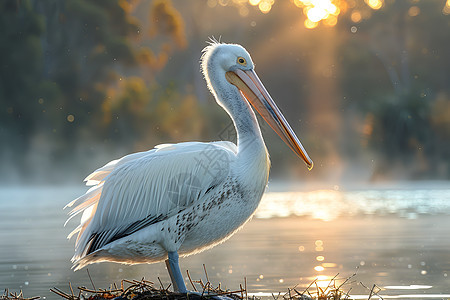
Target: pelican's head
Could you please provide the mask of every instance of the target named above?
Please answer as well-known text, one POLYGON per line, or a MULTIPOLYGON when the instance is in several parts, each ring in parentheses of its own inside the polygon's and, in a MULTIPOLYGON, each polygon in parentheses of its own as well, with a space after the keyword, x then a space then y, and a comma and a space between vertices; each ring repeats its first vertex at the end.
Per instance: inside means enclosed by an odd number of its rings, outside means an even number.
POLYGON ((234 44, 226 44, 213 42, 203 50, 203 54, 201 62, 202 66, 202 70, 210 90, 214 94, 217 101, 222 105, 215 89, 212 82, 219 82, 232 85, 239 90, 253 107, 290 148, 301 158, 305 161, 310 170, 313 166, 313 162, 309 157, 301 143, 254 71, 254 64, 249 54, 242 46, 234 44))
POLYGON ((213 42, 203 50, 202 63, 202 69, 207 79, 209 78, 209 73, 212 70, 225 73, 229 71, 233 71, 237 69, 244 69, 249 70, 254 68, 253 63, 249 54, 242 46, 235 44, 225 44, 213 42))

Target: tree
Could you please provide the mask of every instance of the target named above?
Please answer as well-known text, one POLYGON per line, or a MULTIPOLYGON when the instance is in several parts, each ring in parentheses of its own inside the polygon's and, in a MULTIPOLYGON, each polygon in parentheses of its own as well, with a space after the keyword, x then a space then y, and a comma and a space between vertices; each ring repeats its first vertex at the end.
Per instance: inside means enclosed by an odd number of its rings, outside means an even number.
MULTIPOLYGON (((152 98, 149 91, 155 84, 154 74, 163 68, 171 52, 178 47, 184 47, 186 43, 182 20, 169 1, 155 1, 150 10, 154 22, 158 21, 158 26, 154 25, 153 37, 167 37, 175 41, 175 48, 167 43, 156 55, 149 46, 142 43, 145 31, 140 23, 132 14, 139 2, 102 0, 32 1, 7 0, 0 3, 0 108, 0 158, 7 158, 8 163, 21 174, 31 174, 33 167, 27 157, 34 157, 38 161, 47 161, 54 165, 43 167, 54 168, 60 163, 66 163, 68 157, 73 158, 81 148, 84 153, 90 145, 100 145, 110 137, 111 109, 107 109, 110 101, 122 109, 121 116, 130 121, 134 134, 126 137, 138 139, 149 133, 140 128, 136 130, 137 124, 148 121, 150 107, 146 106, 152 98), (145 80, 136 79, 142 73, 145 80), (41 149, 33 148, 38 143, 41 149), (140 110, 130 109, 137 106, 140 110)), ((131 142, 128 151, 132 150, 136 142, 131 142)), ((119 139, 114 144, 122 144, 119 139)))
POLYGON ((415 178, 450 176, 450 165, 449 156, 441 151, 436 151, 438 139, 434 136, 437 132, 433 127, 433 108, 436 104, 436 97, 443 93, 448 95, 449 87, 444 78, 449 78, 449 60, 441 60, 441 54, 450 52, 450 42, 448 38, 449 17, 441 13, 441 3, 436 1, 416 2, 397 1, 386 5, 386 7, 360 23, 355 25, 350 19, 339 24, 345 28, 355 26, 355 32, 347 34, 342 53, 342 83, 349 101, 354 104, 366 114, 363 136, 367 139, 367 145, 379 155, 375 177, 384 174, 388 174, 393 164, 398 163, 397 168, 402 168, 415 178), (447 165, 441 173, 435 173, 436 167, 441 164, 447 165))

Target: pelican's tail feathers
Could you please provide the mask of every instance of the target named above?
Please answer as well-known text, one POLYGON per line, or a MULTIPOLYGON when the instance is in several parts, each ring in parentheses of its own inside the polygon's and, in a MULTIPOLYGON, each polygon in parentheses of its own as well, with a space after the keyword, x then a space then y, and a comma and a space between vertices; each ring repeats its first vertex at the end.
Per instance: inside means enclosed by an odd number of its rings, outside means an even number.
MULTIPOLYGON (((95 197, 101 193, 103 186, 103 182, 101 182, 101 183, 97 185, 90 188, 86 193, 79 197, 75 199, 66 205, 63 209, 65 209, 69 207, 71 207, 77 203, 83 203, 90 200, 88 199, 90 199, 95 197)), ((74 208, 69 214, 72 214, 73 211, 77 209, 78 208, 74 208)))
POLYGON ((92 263, 100 262, 95 256, 91 255, 80 258, 75 258, 75 255, 72 259, 72 263, 73 263, 71 270, 72 269, 75 271, 77 271, 83 268, 92 263))

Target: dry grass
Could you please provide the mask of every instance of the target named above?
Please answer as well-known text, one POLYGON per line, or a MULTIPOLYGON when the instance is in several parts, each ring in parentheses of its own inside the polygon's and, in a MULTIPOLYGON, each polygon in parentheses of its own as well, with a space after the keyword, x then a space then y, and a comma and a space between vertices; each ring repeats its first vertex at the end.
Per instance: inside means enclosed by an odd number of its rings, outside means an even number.
POLYGON ((11 292, 7 289, 5 289, 3 295, 0 295, 0 300, 33 300, 40 299, 40 296, 28 298, 24 297, 22 291, 18 292, 20 293, 15 292, 11 292))
POLYGON ((224 296, 236 300, 248 299, 246 292, 246 286, 242 287, 242 284, 238 290, 223 290, 220 284, 215 288, 209 280, 205 266, 204 267, 207 282, 205 283, 201 280, 192 280, 188 271, 187 273, 193 290, 199 294, 182 294, 170 291, 171 284, 164 286, 158 277, 159 287, 155 287, 155 283, 144 279, 139 280, 122 280, 119 288, 115 283, 108 289, 96 289, 88 272, 89 277, 94 288, 90 289, 83 287, 78 287, 78 292, 74 293, 73 287, 69 283, 70 292, 65 292, 57 288, 49 289, 54 293, 65 299, 72 300, 81 300, 86 299, 91 300, 110 299, 123 300, 121 299, 144 300, 154 300, 158 299, 171 300, 192 300, 210 298, 213 296, 224 296))
MULTIPOLYGON (((55 287, 49 290, 57 295, 65 299, 72 300, 102 300, 106 299, 123 300, 194 300, 210 298, 215 295, 224 296, 234 300, 258 300, 253 296, 248 296, 246 280, 244 277, 244 285, 240 285, 239 289, 233 290, 226 290, 222 289, 221 285, 213 286, 209 280, 205 267, 206 282, 199 280, 192 280, 188 271, 187 274, 193 290, 197 294, 182 294, 170 291, 171 284, 164 286, 158 277, 158 284, 144 279, 138 280, 122 280, 119 287, 115 284, 111 285, 109 289, 96 289, 88 271, 88 274, 93 288, 77 287, 75 290, 69 282, 69 291, 67 292, 55 287)), ((347 300, 351 300, 350 292, 353 288, 349 287, 357 282, 354 280, 356 272, 348 277, 343 279, 339 279, 338 274, 330 280, 326 286, 319 284, 318 279, 311 282, 307 288, 303 290, 299 290, 297 286, 288 289, 287 293, 272 294, 273 300, 347 300)), ((0 300, 33 300, 40 299, 40 297, 25 298, 22 293, 11 293, 6 289, 2 297, 0 295, 0 300)), ((366 287, 363 283, 359 282, 361 286, 368 290, 369 294, 367 299, 369 300, 374 296, 383 299, 379 294, 380 290, 375 284, 370 288, 366 287)))
MULTIPOLYGON (((318 279, 313 280, 306 289, 301 292, 298 291, 296 287, 289 289, 287 293, 282 296, 283 300, 301 300, 305 299, 320 300, 351 300, 350 292, 352 289, 350 286, 346 292, 345 288, 352 285, 356 283, 353 279, 357 274, 356 272, 348 277, 342 280, 338 279, 339 273, 332 278, 325 287, 321 287, 318 283, 318 279), (341 281, 341 283, 337 283, 341 281)), ((359 286, 360 285, 369 291, 369 295, 367 300, 370 300, 373 296, 377 296, 379 299, 384 300, 378 293, 382 290, 374 284, 371 289, 367 288, 362 282, 359 282, 359 286)), ((276 297, 273 295, 274 300, 279 300, 281 293, 276 297)))
POLYGON ((78 292, 76 295, 71 287, 69 293, 64 292, 57 288, 50 289, 51 291, 65 299, 74 300, 79 300, 86 299, 90 300, 111 299, 122 300, 122 299, 145 300, 156 299, 179 300, 188 299, 192 300, 209 298, 213 295, 227 296, 228 297, 236 300, 243 299, 244 290, 232 291, 224 291, 219 287, 213 288, 209 282, 203 285, 202 291, 198 294, 182 294, 169 291, 170 286, 164 287, 160 281, 160 288, 156 288, 153 282, 142 279, 140 280, 121 280, 121 287, 114 286, 107 290, 99 289, 88 289, 84 287, 78 287, 78 292))

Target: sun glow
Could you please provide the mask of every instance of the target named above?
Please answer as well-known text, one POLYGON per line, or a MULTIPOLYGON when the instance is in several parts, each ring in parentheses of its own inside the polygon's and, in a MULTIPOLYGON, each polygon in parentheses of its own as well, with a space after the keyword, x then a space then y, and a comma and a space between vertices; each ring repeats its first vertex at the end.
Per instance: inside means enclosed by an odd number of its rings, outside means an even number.
POLYGON ((383 5, 383 1, 381 0, 365 0, 366 4, 373 9, 376 10, 380 9, 383 5))
POLYGON ((447 0, 444 7, 442 11, 444 15, 450 15, 450 0, 447 0))
POLYGON ((340 9, 336 1, 330 0, 293 0, 294 4, 298 7, 303 9, 303 11, 307 18, 304 23, 304 26, 309 29, 317 27, 319 21, 323 21, 323 25, 324 24, 331 27, 336 25, 337 21, 337 17, 340 13, 340 9))
MULTIPOLYGON (((361 5, 357 5, 357 1, 353 0, 290 0, 291 4, 301 9, 300 15, 304 15, 303 26, 308 29, 312 29, 317 28, 321 24, 327 27, 334 27, 338 22, 340 16, 349 17, 352 22, 356 24, 371 17, 371 10, 379 10, 386 6, 385 0, 361 0, 361 5)), ((212 8, 219 6, 233 6, 237 8, 240 16, 244 18, 249 17, 254 9, 264 14, 268 14, 274 7, 276 0, 207 0, 207 5, 212 8)), ((414 17, 420 14, 420 9, 416 6, 412 6, 408 12, 409 16, 414 17)), ((447 0, 441 12, 446 15, 450 15, 450 0, 447 0)), ((252 27, 256 26, 256 22, 252 20, 251 25, 252 27)))
POLYGON ((329 276, 324 275, 320 275, 315 278, 317 286, 322 289, 325 289, 329 287, 331 282, 333 278, 329 276))
POLYGON ((269 12, 274 4, 275 0, 248 0, 250 5, 255 6, 257 6, 262 13, 266 13, 265 14, 269 12))

